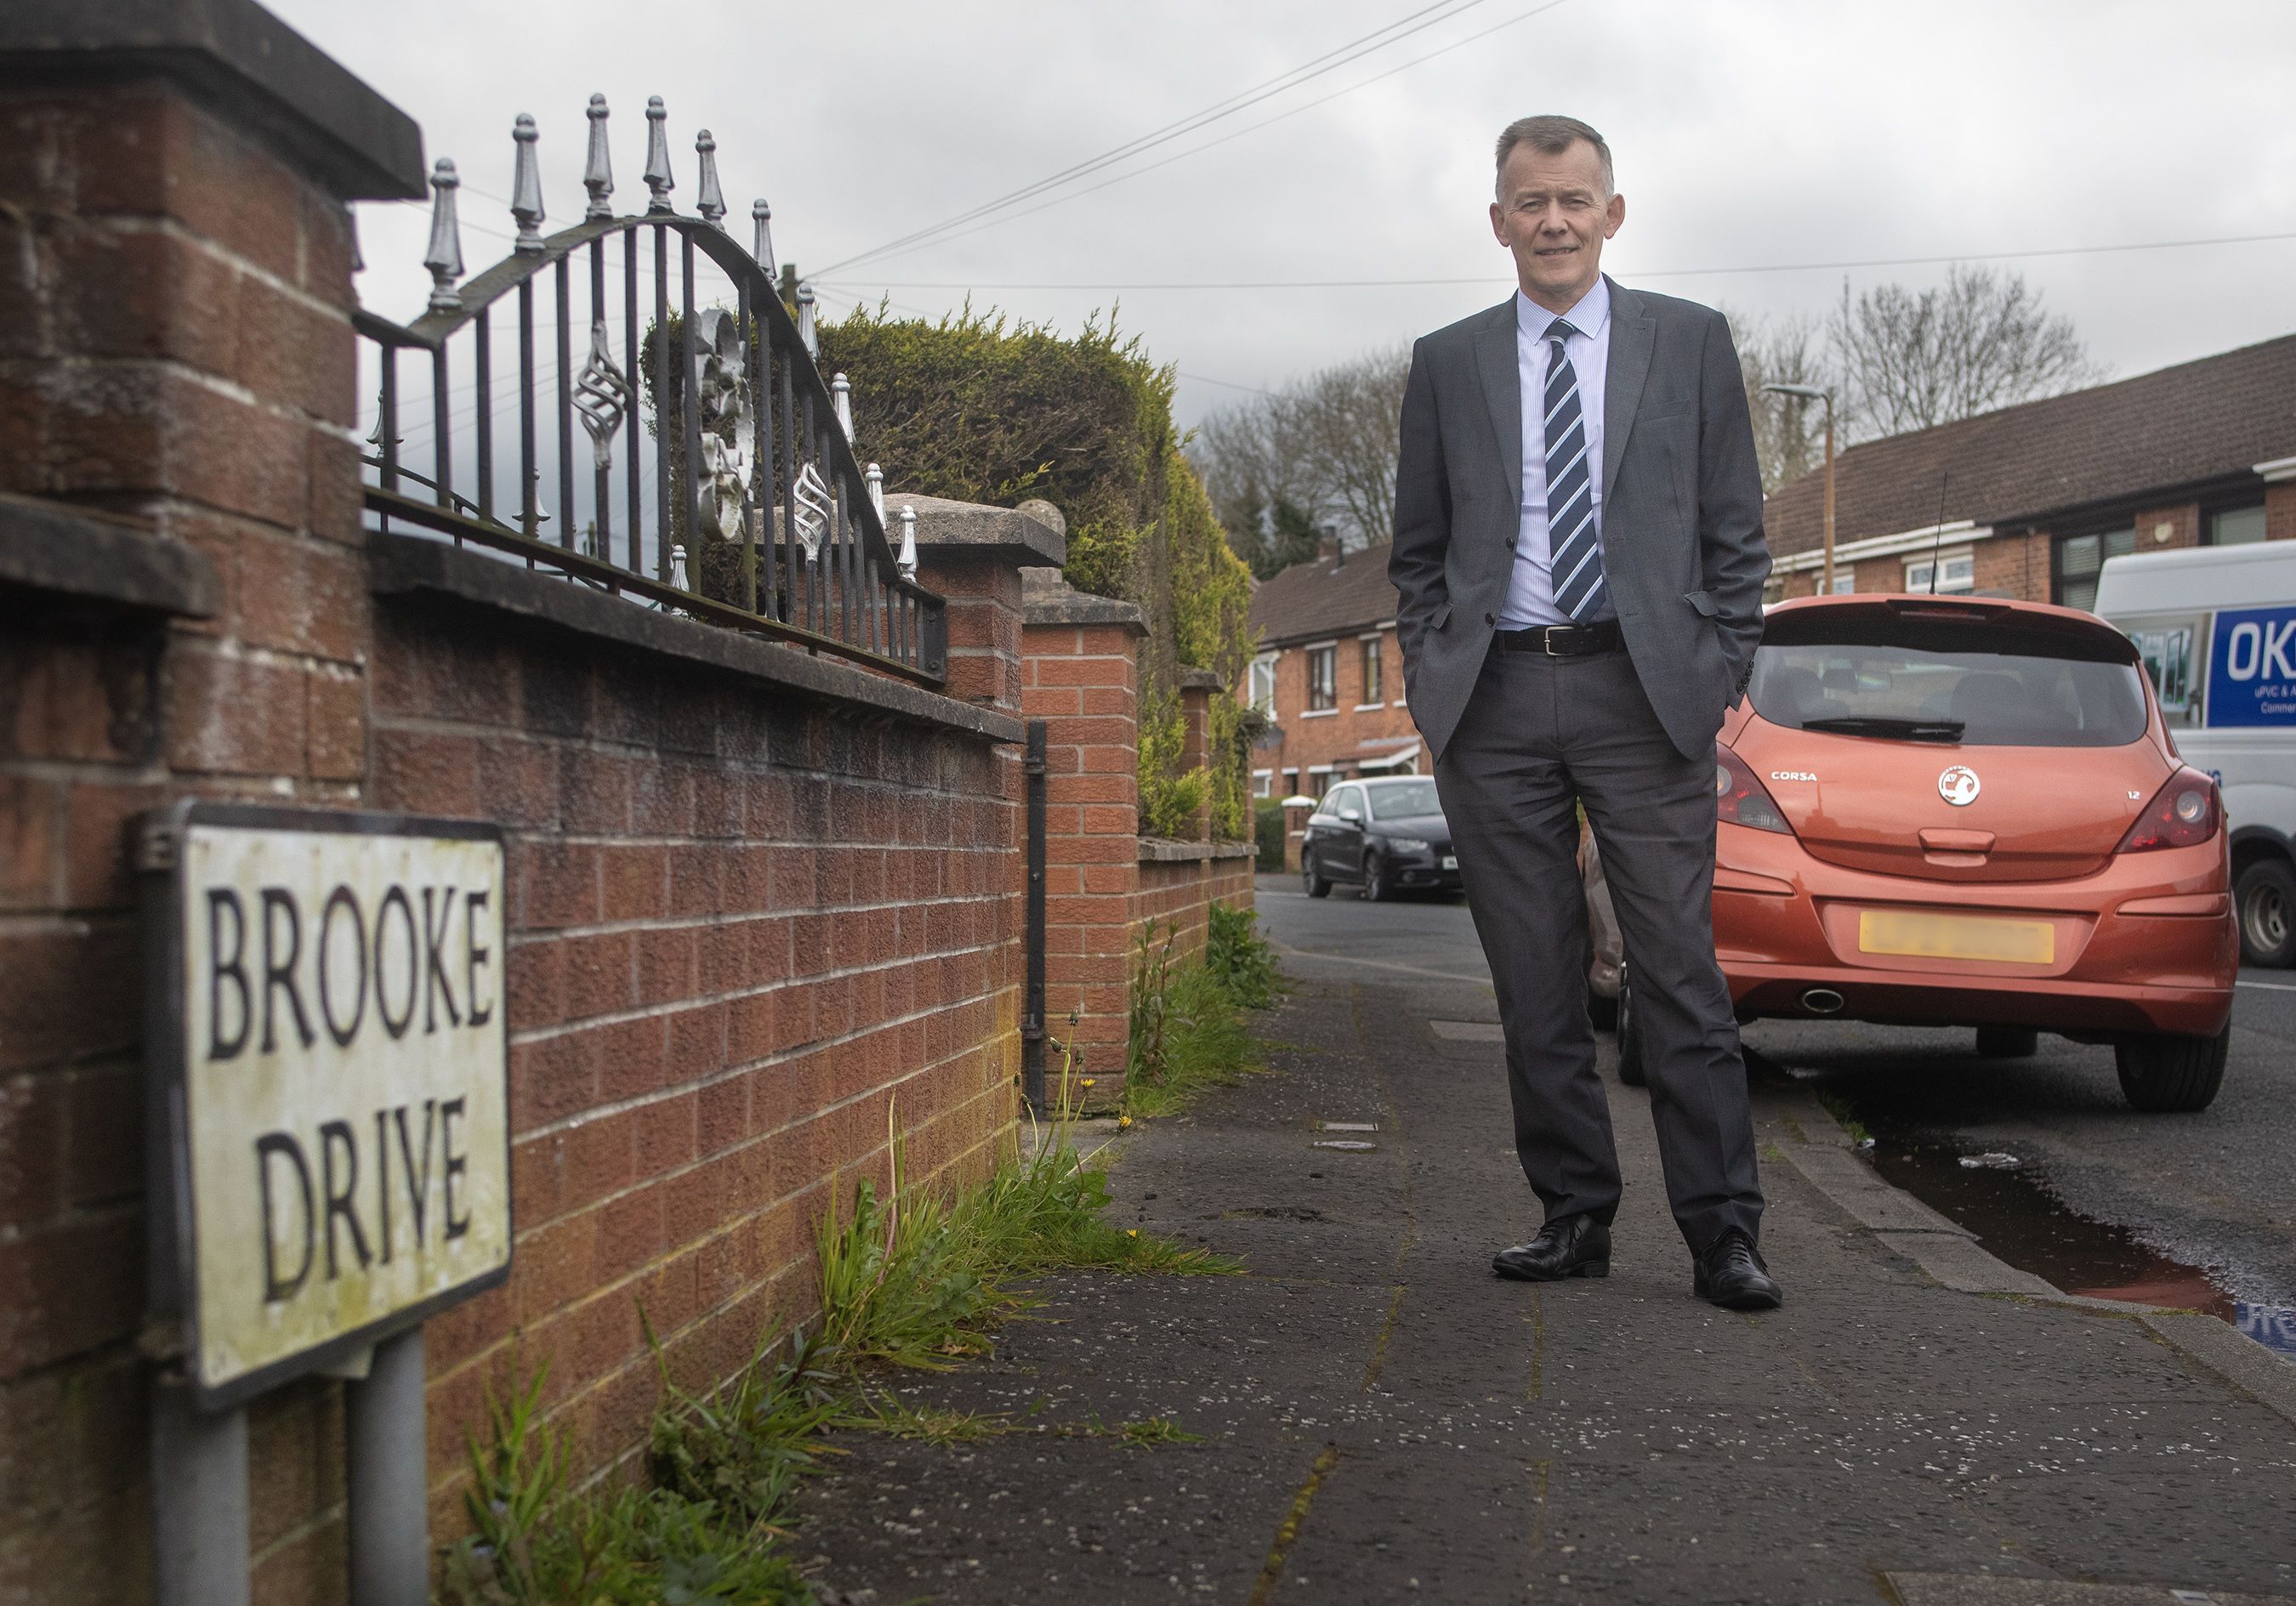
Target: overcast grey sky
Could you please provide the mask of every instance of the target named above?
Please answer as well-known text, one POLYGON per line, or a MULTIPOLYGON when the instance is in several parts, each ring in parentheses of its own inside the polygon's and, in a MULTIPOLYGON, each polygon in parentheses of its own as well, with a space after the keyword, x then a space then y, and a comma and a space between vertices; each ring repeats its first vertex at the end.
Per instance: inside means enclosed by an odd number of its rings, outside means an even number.
MULTIPOLYGON (((822 274, 841 294, 938 314, 965 299, 1068 328, 1113 302, 1154 357, 1181 370, 1180 412, 1190 420, 1254 388, 1429 330, 1501 299, 1513 281, 1487 224, 1492 136, 1515 115, 1562 111, 1591 120, 1611 142, 1628 216, 1604 263, 1620 280, 1757 314, 1823 313, 1849 283, 1937 282, 1943 265, 1719 270, 2296 234, 2296 4, 2287 0, 1933 0, 1920 6, 1819 0, 1478 0, 1357 61, 1039 200, 1048 201, 1307 106, 1196 155, 975 233, 822 274), (1470 282, 1332 288, 1172 290, 1173 283, 1372 279, 1470 282)), ((811 274, 1224 100, 1423 8, 1430 0, 940 0, 811 6, 680 0, 627 6, 593 0, 266 0, 277 12, 422 123, 427 155, 455 157, 463 176, 464 255, 473 272, 508 250, 512 116, 536 115, 551 229, 578 218, 587 95, 610 97, 619 206, 642 210, 645 96, 667 99, 681 210, 694 201, 693 132, 710 127, 741 238, 752 196, 772 201, 777 253, 811 274)), ((2296 331, 2296 237, 2264 242, 2015 258, 2118 376, 2296 331)), ((426 289, 419 208, 363 206, 365 300, 388 315, 413 316, 426 289)))

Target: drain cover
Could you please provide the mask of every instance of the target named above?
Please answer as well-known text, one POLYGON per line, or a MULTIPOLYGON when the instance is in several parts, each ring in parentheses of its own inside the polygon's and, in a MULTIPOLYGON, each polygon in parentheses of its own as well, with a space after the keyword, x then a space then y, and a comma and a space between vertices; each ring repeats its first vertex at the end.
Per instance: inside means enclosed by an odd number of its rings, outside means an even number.
POLYGON ((1366 1133, 1379 1131, 1378 1124, 1373 1122, 1325 1121, 1318 1123, 1318 1129, 1328 1132, 1355 1132, 1366 1133))
POLYGON ((1429 1020, 1429 1027, 1438 1037, 1451 1041, 1480 1042, 1504 1042, 1504 1028, 1499 1023, 1441 1020, 1429 1020))
POLYGON ((1314 1142, 1311 1146, 1322 1149, 1354 1151, 1374 1151, 1379 1147, 1376 1143, 1364 1140, 1344 1139, 1325 1139, 1314 1142))

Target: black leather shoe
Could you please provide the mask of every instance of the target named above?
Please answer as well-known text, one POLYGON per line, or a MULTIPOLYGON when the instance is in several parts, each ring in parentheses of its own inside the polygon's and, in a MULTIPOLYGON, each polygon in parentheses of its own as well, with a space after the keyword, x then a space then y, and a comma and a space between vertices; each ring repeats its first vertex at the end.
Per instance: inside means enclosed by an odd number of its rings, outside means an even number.
POLYGON ((1503 1250, 1493 1257, 1493 1269, 1498 1275, 1516 1280, 1543 1282, 1575 1277, 1605 1278, 1609 1272, 1611 1237, 1609 1225, 1583 1212, 1547 1222, 1531 1241, 1503 1250))
POLYGON ((1741 1311, 1772 1310, 1783 1304, 1783 1290, 1767 1274, 1763 1259, 1745 1234, 1734 1227, 1694 1259, 1693 1295, 1722 1307, 1741 1311))

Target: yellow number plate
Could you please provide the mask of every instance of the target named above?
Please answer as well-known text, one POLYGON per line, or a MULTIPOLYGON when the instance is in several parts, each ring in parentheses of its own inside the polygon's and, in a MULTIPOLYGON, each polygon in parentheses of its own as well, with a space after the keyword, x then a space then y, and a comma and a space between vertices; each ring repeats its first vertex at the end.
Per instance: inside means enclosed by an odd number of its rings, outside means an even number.
POLYGON ((2044 965, 2054 963, 2054 928, 2052 922, 1937 914, 1901 910, 1866 910, 1859 916, 1859 950, 1868 954, 2014 963, 2044 965))

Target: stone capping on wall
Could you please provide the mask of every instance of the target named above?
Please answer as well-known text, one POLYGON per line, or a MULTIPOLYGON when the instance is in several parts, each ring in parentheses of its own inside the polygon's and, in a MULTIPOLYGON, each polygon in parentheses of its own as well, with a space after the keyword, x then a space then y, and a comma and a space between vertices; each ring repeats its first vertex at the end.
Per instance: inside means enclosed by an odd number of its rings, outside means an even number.
POLYGON ((1022 569, 1024 620, 1029 626, 1126 626, 1143 637, 1148 633, 1144 612, 1137 604, 1078 590, 1068 584, 1057 568, 1029 567, 1022 569))
POLYGON ((1201 690, 1213 692, 1223 692, 1226 689, 1224 682, 1217 671, 1207 668, 1183 666, 1177 672, 1177 685, 1184 690, 1201 690))
POLYGON ((1147 836, 1138 838, 1137 862, 1144 864, 1231 859, 1257 856, 1256 843, 1244 841, 1192 841, 1147 836))
POLYGON ((884 496, 889 537, 897 548, 900 541, 899 510, 906 504, 917 514, 916 538, 921 553, 944 558, 957 555, 999 559, 1018 567, 1047 564, 1056 567, 1065 561, 1065 531, 1024 511, 890 490, 884 496))
POLYGON ((74 72, 115 77, 137 72, 163 73, 223 113, 231 123, 257 130, 290 162, 316 176, 340 199, 424 199, 428 193, 420 127, 412 119, 253 0, 9 0, 0 7, 0 78, 49 86, 74 72))
POLYGON ((439 594, 654 654, 726 669, 808 696, 851 703, 871 713, 944 726, 1000 742, 1023 742, 1026 726, 1017 718, 877 673, 722 627, 670 614, 572 582, 424 537, 370 531, 367 538, 369 589, 377 595, 439 594))
POLYGON ((190 618, 212 618, 221 608, 223 590, 216 567, 205 552, 153 535, 133 521, 53 501, 0 494, 0 584, 29 588, 78 600, 190 618))

